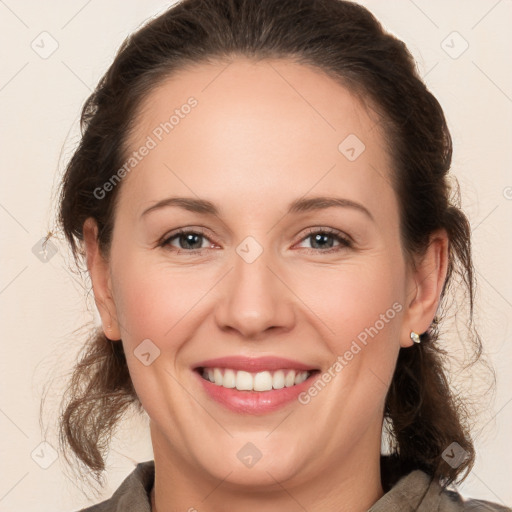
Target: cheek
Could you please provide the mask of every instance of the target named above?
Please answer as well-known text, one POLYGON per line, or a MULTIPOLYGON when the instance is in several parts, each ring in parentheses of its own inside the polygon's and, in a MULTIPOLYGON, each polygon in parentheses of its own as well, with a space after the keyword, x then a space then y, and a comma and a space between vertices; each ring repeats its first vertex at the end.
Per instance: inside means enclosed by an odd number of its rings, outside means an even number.
MULTIPOLYGON (((391 320, 396 318, 397 309, 403 309, 403 305, 395 306, 401 299, 400 291, 402 287, 399 271, 386 261, 379 261, 375 257, 372 261, 356 262, 329 269, 317 269, 310 272, 307 280, 301 279, 296 280, 296 289, 300 290, 299 294, 305 298, 304 302, 309 305, 325 323, 332 333, 343 338, 354 336, 366 328, 372 326, 380 319, 382 314, 391 320)), ((391 322, 385 322, 387 326, 391 322)))
POLYGON ((158 264, 154 265, 134 259, 132 262, 126 261, 118 270, 115 289, 115 300, 118 317, 122 325, 123 339, 131 344, 139 342, 143 339, 147 338, 166 339, 179 323, 194 307, 204 293, 206 285, 200 277, 199 273, 187 270, 171 271, 158 264))
POLYGON ((329 270, 319 268, 310 274, 308 280, 296 280, 296 288, 319 320, 317 320, 318 329, 325 333, 324 340, 334 360, 338 359, 343 369, 345 385, 362 386, 364 381, 370 385, 376 384, 378 392, 382 382, 386 383, 390 381, 399 347, 401 320, 403 308, 401 291, 402 281, 400 264, 393 263, 393 258, 373 256, 363 261, 354 261, 329 270), (369 371, 378 378, 361 379, 361 375, 368 375, 369 371))
POLYGON ((190 324, 191 318, 195 323, 194 310, 208 285, 196 273, 184 271, 176 272, 145 260, 133 257, 124 261, 116 267, 114 284, 116 308, 120 325, 122 341, 131 378, 138 396, 144 408, 152 418, 165 417, 169 410, 162 404, 167 404, 170 410, 175 410, 184 396, 170 375, 176 375, 176 363, 179 350, 185 343, 193 329, 190 324))

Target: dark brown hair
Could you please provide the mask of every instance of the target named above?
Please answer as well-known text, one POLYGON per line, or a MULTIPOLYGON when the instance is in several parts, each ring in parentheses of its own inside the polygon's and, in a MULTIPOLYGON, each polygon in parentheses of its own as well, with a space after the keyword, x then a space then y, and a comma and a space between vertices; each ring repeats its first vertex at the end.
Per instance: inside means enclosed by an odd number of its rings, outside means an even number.
MULTIPOLYGON (((390 448, 398 476, 417 468, 448 481, 463 479, 474 463, 474 448, 469 434, 468 411, 460 397, 451 391, 444 363, 449 355, 439 347, 439 323, 447 310, 448 288, 464 289, 469 321, 464 340, 474 357, 467 364, 473 363, 481 356, 481 341, 472 323, 475 279, 472 263, 469 222, 461 210, 458 188, 453 188, 448 174, 451 163, 452 143, 442 109, 418 75, 413 58, 402 41, 385 32, 373 15, 360 5, 340 0, 184 0, 151 21, 125 40, 112 64, 84 105, 81 118, 82 138, 67 167, 62 181, 59 221, 78 265, 83 261, 83 223, 92 216, 99 225, 99 241, 102 252, 108 258, 116 202, 121 184, 100 200, 93 192, 102 187, 123 164, 127 153, 126 140, 135 126, 137 110, 146 96, 166 78, 186 66, 208 62, 228 62, 240 56, 256 59, 281 58, 312 66, 338 80, 377 112, 393 163, 392 183, 399 202, 402 249, 411 265, 424 252, 434 231, 444 227, 450 240, 448 273, 437 314, 431 327, 421 337, 421 344, 400 350, 395 372, 386 398, 385 417, 390 428, 390 448), (442 453, 454 441, 468 453, 467 459, 454 469, 442 459, 442 453)), ((113 429, 130 404, 143 411, 132 384, 121 343, 109 341, 100 330, 94 329, 87 340, 63 400, 60 421, 60 438, 63 448, 70 447, 78 459, 98 477, 105 468, 104 458, 113 429)))

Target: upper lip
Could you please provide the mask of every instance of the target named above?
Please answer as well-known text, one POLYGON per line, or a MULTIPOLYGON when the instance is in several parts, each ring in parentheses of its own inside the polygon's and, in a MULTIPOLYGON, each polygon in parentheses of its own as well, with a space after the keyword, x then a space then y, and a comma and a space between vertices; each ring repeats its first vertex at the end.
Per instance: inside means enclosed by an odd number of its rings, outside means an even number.
POLYGON ((231 356, 226 356, 218 358, 205 360, 198 363, 194 366, 194 369, 203 368, 227 368, 235 370, 241 370, 249 372, 273 371, 281 369, 288 369, 306 371, 312 371, 317 369, 309 365, 290 359, 272 356, 257 357, 231 356))

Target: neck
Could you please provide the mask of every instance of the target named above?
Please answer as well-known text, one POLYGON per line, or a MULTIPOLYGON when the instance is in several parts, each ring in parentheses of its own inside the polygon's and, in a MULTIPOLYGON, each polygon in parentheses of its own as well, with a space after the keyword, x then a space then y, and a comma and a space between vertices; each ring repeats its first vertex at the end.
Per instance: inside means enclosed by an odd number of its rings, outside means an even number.
POLYGON ((339 458, 343 463, 337 462, 319 473, 316 478, 300 481, 297 477, 281 482, 275 481, 269 485, 254 486, 249 489, 229 482, 229 475, 223 480, 216 480, 210 475, 202 474, 201 469, 189 466, 186 461, 171 457, 163 456, 163 450, 155 450, 155 483, 151 493, 152 512, 171 510, 201 510, 205 512, 219 512, 225 510, 228 502, 230 510, 242 510, 246 512, 294 512, 305 509, 309 512, 329 511, 344 512, 365 512, 384 494, 381 483, 380 466, 380 447, 370 446, 361 441, 364 454, 357 448, 339 458))

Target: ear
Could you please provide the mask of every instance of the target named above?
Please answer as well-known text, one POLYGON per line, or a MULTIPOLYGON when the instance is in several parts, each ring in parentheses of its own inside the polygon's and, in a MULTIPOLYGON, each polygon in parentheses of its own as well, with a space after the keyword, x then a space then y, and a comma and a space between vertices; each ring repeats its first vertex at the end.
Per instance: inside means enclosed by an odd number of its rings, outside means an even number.
POLYGON ((112 340, 117 340, 121 339, 120 331, 117 319, 115 304, 112 296, 111 279, 108 263, 100 252, 98 240, 98 227, 94 218, 90 217, 84 222, 83 229, 87 266, 92 283, 94 296, 96 305, 100 314, 104 332, 106 337, 112 340))
POLYGON ((448 265, 448 256, 449 240, 447 232, 443 229, 435 232, 431 235, 429 245, 425 253, 416 263, 416 268, 408 270, 406 301, 400 343, 402 347, 410 347, 413 343, 410 337, 410 332, 414 331, 421 334, 427 331, 436 314, 446 277, 448 265))

